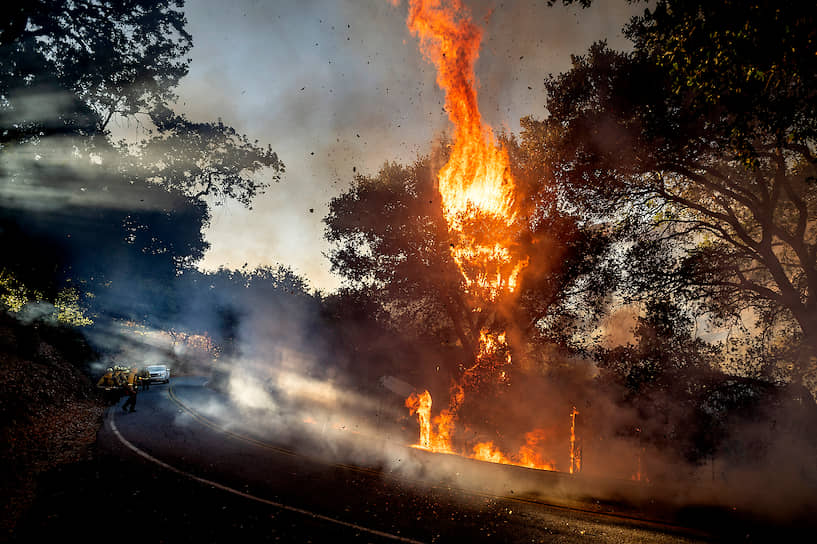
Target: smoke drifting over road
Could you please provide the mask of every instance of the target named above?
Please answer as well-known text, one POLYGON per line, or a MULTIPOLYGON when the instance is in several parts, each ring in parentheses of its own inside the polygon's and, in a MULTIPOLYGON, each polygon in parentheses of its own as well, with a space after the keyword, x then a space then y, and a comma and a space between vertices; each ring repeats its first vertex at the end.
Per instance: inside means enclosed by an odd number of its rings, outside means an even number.
MULTIPOLYGON (((267 437, 273 444, 330 463, 349 464, 381 470, 384 477, 404 478, 427 485, 447 485, 477 491, 577 506, 587 499, 609 501, 657 516, 704 505, 778 522, 800 518, 809 511, 815 473, 808 453, 814 445, 804 442, 801 427, 814 417, 801 404, 769 401, 763 418, 723 421, 721 429, 726 437, 711 456, 694 462, 685 458, 681 443, 662 447, 640 435, 654 436, 656 427, 673 433, 670 423, 688 416, 685 407, 677 406, 678 415, 662 412, 639 414, 594 382, 600 371, 589 361, 551 359, 551 373, 520 375, 487 407, 476 402, 462 408, 462 419, 468 424, 454 437, 460 443, 488 435, 499 443, 519 447, 514 441, 535 426, 546 430, 541 446, 555 461, 557 473, 469 460, 456 455, 434 454, 411 448, 418 440, 419 427, 403 403, 406 385, 420 391, 436 377, 417 375, 411 385, 396 377, 369 375, 360 367, 353 373, 339 372, 329 365, 333 355, 311 342, 253 341, 253 330, 308 329, 308 324, 268 314, 258 323, 242 319, 238 329, 244 350, 265 357, 237 357, 224 363, 224 374, 217 370, 226 403, 210 406, 208 414, 227 423, 230 429, 267 437), (576 434, 582 460, 580 473, 568 474, 570 443, 570 406, 577 407, 576 434)), ((744 394, 754 384, 735 385, 736 394, 744 394)), ((443 388, 438 397, 446 402, 443 388)))

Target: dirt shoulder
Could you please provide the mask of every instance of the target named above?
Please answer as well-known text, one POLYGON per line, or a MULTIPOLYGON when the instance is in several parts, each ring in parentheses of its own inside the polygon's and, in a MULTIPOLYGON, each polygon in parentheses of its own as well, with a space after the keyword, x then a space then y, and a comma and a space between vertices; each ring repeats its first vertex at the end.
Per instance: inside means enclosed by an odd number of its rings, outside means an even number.
POLYGON ((17 522, 34 501, 40 476, 58 467, 90 459, 106 405, 81 366, 93 355, 80 336, 73 331, 41 325, 23 325, 5 315, 0 315, 0 483, 0 493, 4 498, 0 512, 0 532, 9 535, 17 522))

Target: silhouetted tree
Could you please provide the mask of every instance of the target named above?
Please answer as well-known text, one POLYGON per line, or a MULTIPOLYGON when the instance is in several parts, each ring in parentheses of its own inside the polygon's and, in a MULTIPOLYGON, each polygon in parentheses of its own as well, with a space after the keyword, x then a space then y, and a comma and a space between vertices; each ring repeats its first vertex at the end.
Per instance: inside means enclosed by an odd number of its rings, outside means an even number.
POLYGON ((178 273, 193 266, 208 248, 201 232, 209 220, 208 205, 234 199, 247 207, 284 169, 275 153, 258 145, 221 122, 193 122, 171 110, 177 84, 187 72, 192 38, 186 30, 182 0, 133 0, 118 2, 33 0, 5 2, 0 30, 0 236, 4 250, 0 268, 16 281, 30 285, 48 301, 69 281, 87 295, 85 302, 94 314, 164 323, 178 311, 169 295, 178 273), (112 142, 108 127, 113 119, 135 121, 147 136, 141 142, 112 142))
POLYGON ((546 80, 550 116, 542 122, 526 120, 526 135, 538 141, 565 197, 591 221, 613 221, 635 241, 625 261, 633 265, 628 282, 634 293, 661 293, 703 303, 719 317, 735 316, 752 309, 762 329, 779 331, 793 349, 788 379, 799 383, 814 368, 817 355, 817 187, 815 84, 817 43, 814 39, 814 9, 801 2, 707 2, 659 1, 630 23, 625 31, 635 44, 632 53, 613 52, 602 43, 592 46, 585 56, 574 57, 572 70, 546 80))
POLYGON ((325 218, 327 239, 333 244, 329 254, 333 269, 347 279, 349 286, 369 290, 399 331, 433 339, 440 345, 453 347, 459 354, 447 361, 449 374, 455 375, 476 358, 480 333, 483 329, 506 330, 515 361, 522 366, 542 364, 541 358, 535 354, 537 343, 567 343, 588 313, 599 307, 610 285, 610 276, 598 265, 610 245, 603 231, 578 228, 574 218, 558 211, 548 191, 528 192, 540 185, 541 165, 526 155, 526 151, 512 140, 506 140, 519 188, 518 200, 524 203, 526 221, 521 221, 516 243, 531 260, 519 277, 519 286, 512 299, 494 302, 478 298, 467 285, 451 256, 451 241, 441 206, 430 158, 425 158, 408 167, 389 163, 374 177, 358 176, 349 190, 331 201, 329 215, 325 218))
POLYGON ((113 117, 146 114, 174 100, 173 89, 187 72, 189 59, 185 58, 192 45, 192 39, 185 29, 186 20, 182 10, 183 2, 175 0, 128 0, 120 2, 37 0, 11 0, 3 4, 0 31, 0 56, 3 60, 0 72, 0 95, 4 96, 0 108, 3 130, 0 141, 4 144, 35 140, 53 135, 76 134, 87 136, 104 133, 113 117))

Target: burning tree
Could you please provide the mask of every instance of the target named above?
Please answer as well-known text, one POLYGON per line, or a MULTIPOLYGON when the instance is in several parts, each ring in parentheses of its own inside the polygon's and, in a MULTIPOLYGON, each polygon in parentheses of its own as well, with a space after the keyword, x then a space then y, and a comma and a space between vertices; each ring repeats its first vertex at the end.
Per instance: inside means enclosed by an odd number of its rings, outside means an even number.
MULTIPOLYGON (((352 189, 331 202, 326 235, 336 245, 331 254, 334 269, 360 285, 369 285, 380 291, 384 305, 397 320, 406 318, 421 330, 432 330, 443 340, 452 340, 460 352, 450 382, 448 407, 432 418, 430 392, 412 395, 405 403, 421 420, 421 446, 434 451, 455 452, 455 422, 472 395, 481 400, 508 387, 514 372, 544 363, 535 347, 538 342, 559 340, 566 345, 579 312, 592 313, 609 285, 605 274, 588 277, 608 245, 604 232, 578 229, 572 216, 558 211, 554 196, 543 183, 548 171, 510 137, 497 142, 490 128, 482 122, 477 106, 474 67, 482 34, 460 2, 410 2, 408 26, 419 37, 423 55, 438 68, 438 84, 446 93, 446 109, 454 127, 452 142, 443 146, 435 161, 421 160, 409 169, 387 164, 376 178, 358 177, 352 189), (434 173, 431 162, 446 163, 434 173)), ((473 444, 472 455, 489 460, 552 467, 548 460, 533 461, 542 433, 534 429, 518 454, 508 457, 490 440, 473 444)))

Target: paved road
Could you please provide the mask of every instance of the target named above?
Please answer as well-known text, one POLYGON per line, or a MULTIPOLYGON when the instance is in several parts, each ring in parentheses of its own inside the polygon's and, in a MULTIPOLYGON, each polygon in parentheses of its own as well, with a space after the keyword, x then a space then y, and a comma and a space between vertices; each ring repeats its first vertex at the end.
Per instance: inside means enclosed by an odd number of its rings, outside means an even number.
POLYGON ((137 413, 125 414, 114 407, 106 417, 105 427, 100 434, 100 448, 152 464, 154 478, 189 482, 196 495, 190 505, 229 504, 231 508, 246 508, 248 520, 263 519, 268 535, 277 534, 282 540, 322 542, 328 538, 368 542, 695 542, 708 541, 703 534, 668 525, 570 508, 570 497, 532 497, 529 488, 541 485, 557 489, 559 483, 552 479, 542 485, 534 471, 463 460, 452 456, 436 456, 340 428, 335 429, 307 421, 315 430, 311 436, 295 435, 274 425, 258 425, 264 418, 250 417, 206 386, 204 378, 179 377, 139 395, 137 413))

